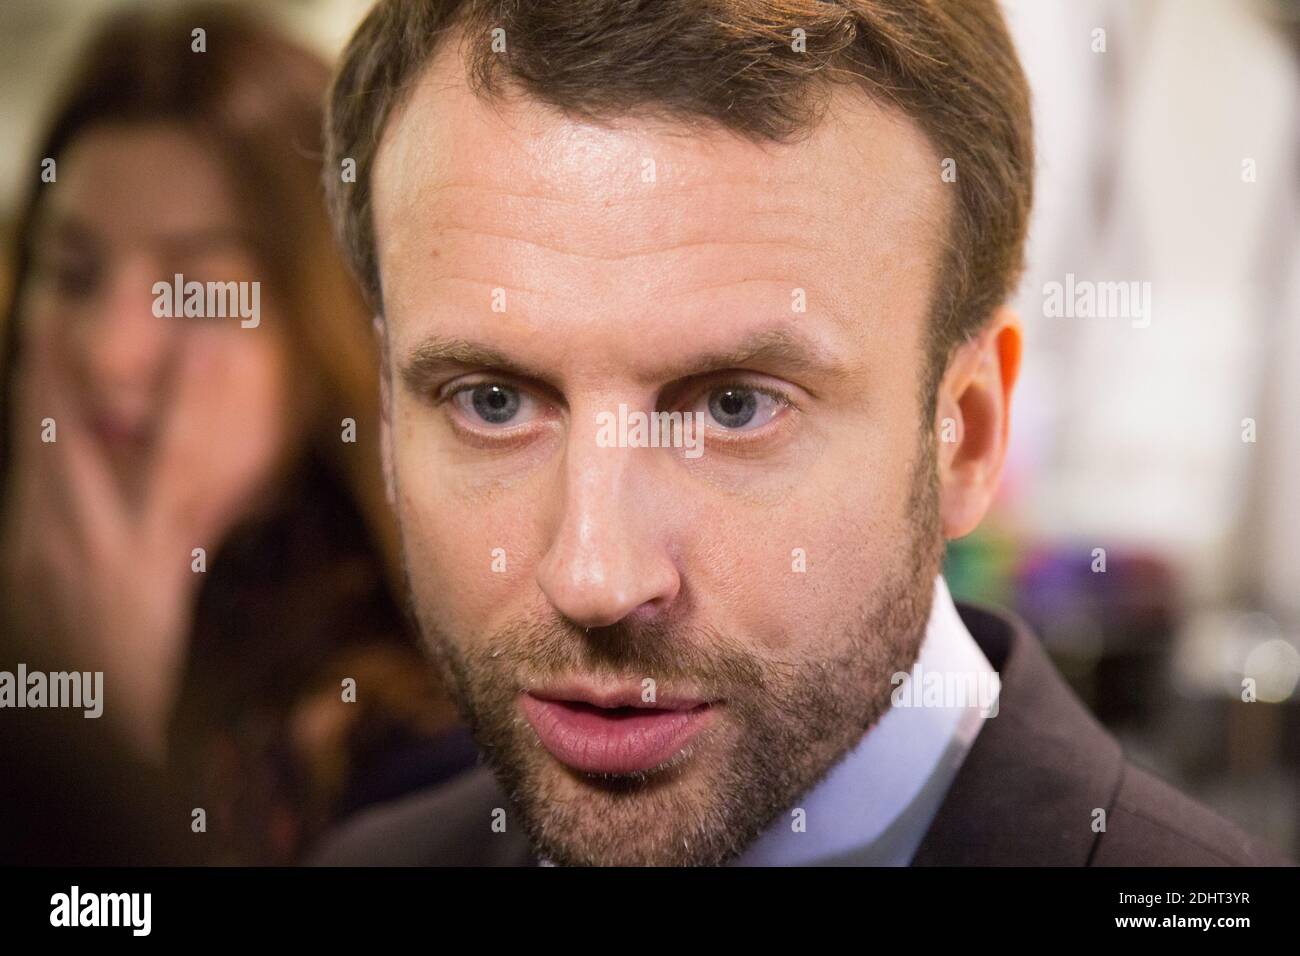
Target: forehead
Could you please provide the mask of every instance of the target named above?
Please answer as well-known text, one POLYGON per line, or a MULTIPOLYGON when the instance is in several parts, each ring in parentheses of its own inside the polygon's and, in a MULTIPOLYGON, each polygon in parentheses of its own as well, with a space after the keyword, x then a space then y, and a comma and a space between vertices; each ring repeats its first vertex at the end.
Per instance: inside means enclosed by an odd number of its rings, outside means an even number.
POLYGON ((109 124, 92 127, 77 136, 57 163, 58 189, 52 192, 42 220, 55 224, 71 216, 106 238, 126 241, 157 234, 171 234, 238 224, 238 217, 223 170, 199 141, 182 127, 166 124, 109 124))
POLYGON ((825 120, 793 143, 757 143, 723 130, 635 114, 600 123, 583 121, 522 96, 488 102, 469 90, 455 45, 450 43, 423 72, 385 130, 374 168, 374 221, 385 305, 390 317, 415 298, 486 294, 491 287, 514 289, 536 312, 564 305, 615 303, 625 308, 723 289, 734 298, 788 303, 797 287, 843 322, 884 307, 923 310, 944 237, 948 187, 941 182, 939 160, 916 124, 847 87, 834 91, 825 120))

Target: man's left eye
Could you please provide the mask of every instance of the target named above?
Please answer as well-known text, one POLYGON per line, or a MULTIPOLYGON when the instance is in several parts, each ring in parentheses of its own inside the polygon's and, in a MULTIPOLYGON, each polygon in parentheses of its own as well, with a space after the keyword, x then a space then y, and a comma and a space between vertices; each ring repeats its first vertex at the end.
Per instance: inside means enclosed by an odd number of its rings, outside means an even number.
POLYGON ((704 410, 722 428, 731 431, 751 431, 760 428, 778 414, 786 403, 777 396, 766 391, 743 385, 730 385, 711 390, 701 400, 704 409, 697 407, 696 411, 704 410))

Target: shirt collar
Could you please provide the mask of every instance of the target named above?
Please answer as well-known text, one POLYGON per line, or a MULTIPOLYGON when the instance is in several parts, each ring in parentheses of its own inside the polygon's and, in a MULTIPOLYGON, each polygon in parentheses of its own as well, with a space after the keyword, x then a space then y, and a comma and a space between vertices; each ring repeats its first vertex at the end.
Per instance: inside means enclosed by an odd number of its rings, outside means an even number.
MULTIPOLYGON (((996 717, 999 683, 989 662, 959 616, 943 577, 937 576, 927 628, 908 682, 896 686, 894 697, 907 705, 893 706, 796 806, 784 813, 730 865, 745 866, 802 865, 908 865, 988 714, 996 717), (975 682, 990 693, 978 706, 934 706, 925 703, 926 675, 987 675, 975 682), (802 830, 794 826, 794 810, 802 810, 802 830)), ((554 866, 548 859, 537 860, 540 866, 554 866)))
POLYGON ((983 724, 985 713, 995 717, 999 682, 985 656, 961 620, 942 575, 937 577, 926 633, 908 682, 897 682, 894 705, 809 793, 783 813, 732 865, 907 865, 916 851, 956 773, 983 724), (935 677, 971 675, 987 696, 963 706, 928 696, 935 677))

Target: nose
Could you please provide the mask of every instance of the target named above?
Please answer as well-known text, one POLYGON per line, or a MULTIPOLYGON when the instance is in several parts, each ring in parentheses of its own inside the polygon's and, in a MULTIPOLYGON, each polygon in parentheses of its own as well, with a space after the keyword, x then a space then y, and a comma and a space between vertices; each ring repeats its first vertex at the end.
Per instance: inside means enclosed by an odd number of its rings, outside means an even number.
POLYGON ((132 413, 145 411, 139 407, 153 391, 175 337, 175 323, 186 321, 182 318, 158 317, 154 315, 152 286, 157 277, 141 266, 123 267, 109 278, 98 306, 76 329, 76 360, 85 378, 86 384, 101 402, 112 408, 132 413))
POLYGON ((578 627, 608 627, 632 615, 650 619, 665 611, 677 597, 682 582, 666 536, 671 522, 657 520, 658 504, 665 492, 656 486, 655 457, 659 449, 597 447, 595 432, 573 430, 565 453, 559 521, 537 573, 539 585, 554 608, 578 627))

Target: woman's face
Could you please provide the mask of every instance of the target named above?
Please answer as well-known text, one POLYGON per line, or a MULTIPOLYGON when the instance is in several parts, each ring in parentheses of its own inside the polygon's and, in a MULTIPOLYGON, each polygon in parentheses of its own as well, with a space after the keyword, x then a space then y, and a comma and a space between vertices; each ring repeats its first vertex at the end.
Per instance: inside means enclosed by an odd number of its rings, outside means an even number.
MULTIPOLYGON (((232 480, 253 482, 268 475, 285 446, 289 378, 283 332, 267 304, 259 267, 225 173, 199 141, 180 127, 108 125, 89 129, 72 142, 58 161, 56 181, 47 184, 33 238, 31 271, 22 308, 27 334, 45 336, 81 417, 74 425, 95 436, 124 492, 136 495, 147 484, 178 387, 177 379, 188 352, 201 351, 218 377, 205 400, 259 411, 206 439, 205 455, 240 455, 249 467, 231 471, 232 480), (161 283, 174 288, 178 273, 186 283, 222 282, 222 300, 237 305, 229 290, 240 290, 244 306, 258 305, 257 323, 240 315, 187 317, 181 302, 160 298, 161 283)), ((203 295, 204 310, 218 301, 203 295)), ((239 489, 224 489, 226 494, 240 498, 239 489)))

